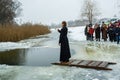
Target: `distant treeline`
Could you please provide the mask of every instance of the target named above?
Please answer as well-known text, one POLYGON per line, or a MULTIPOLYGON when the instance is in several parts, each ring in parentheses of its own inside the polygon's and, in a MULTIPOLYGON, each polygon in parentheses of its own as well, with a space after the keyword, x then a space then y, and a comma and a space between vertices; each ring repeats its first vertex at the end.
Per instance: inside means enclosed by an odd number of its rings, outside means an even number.
MULTIPOLYGON (((68 27, 72 27, 81 26, 86 26, 84 25, 89 24, 89 21, 84 19, 85 20, 75 20, 67 21, 68 25, 68 27)), ((49 27, 52 28, 56 28, 61 27, 61 24, 53 24, 49 27)), ((98 20, 94 20, 93 23, 94 23, 98 20)))
POLYGON ((75 20, 73 21, 68 21, 68 27, 72 27, 79 26, 84 26, 90 22, 87 20, 75 20))

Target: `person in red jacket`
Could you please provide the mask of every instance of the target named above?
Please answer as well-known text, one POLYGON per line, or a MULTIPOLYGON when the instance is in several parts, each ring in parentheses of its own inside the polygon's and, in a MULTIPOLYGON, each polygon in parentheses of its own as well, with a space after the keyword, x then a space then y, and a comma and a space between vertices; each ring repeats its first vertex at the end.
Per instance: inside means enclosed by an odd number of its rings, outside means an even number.
POLYGON ((93 41, 93 40, 94 28, 93 30, 92 25, 90 25, 89 28, 89 32, 90 36, 89 39, 91 41, 93 41))

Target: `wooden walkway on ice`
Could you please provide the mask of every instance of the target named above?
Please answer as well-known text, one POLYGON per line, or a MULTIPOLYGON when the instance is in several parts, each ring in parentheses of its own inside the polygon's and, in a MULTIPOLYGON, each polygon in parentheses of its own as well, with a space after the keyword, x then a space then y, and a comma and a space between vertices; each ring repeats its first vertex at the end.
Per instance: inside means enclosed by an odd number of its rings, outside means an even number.
POLYGON ((88 68, 90 68, 100 70, 113 70, 110 68, 108 68, 108 65, 112 64, 116 64, 117 63, 110 62, 100 61, 86 60, 70 60, 70 62, 68 63, 61 63, 63 64, 59 63, 51 63, 54 65, 66 66, 75 67, 88 68))

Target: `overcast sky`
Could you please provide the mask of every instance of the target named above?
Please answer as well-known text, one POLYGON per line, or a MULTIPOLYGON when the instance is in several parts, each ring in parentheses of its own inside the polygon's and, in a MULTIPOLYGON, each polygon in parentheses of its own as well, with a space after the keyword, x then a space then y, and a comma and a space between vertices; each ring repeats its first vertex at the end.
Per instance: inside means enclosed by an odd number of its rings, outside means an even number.
MULTIPOLYGON (((48 24, 55 23, 59 23, 64 20, 69 21, 67 20, 71 20, 80 19, 81 8, 83 4, 83 1, 85 0, 19 0, 22 4, 22 6, 21 6, 23 10, 21 16, 19 18, 20 20, 18 21, 27 22, 39 23, 48 24)), ((117 7, 116 7, 117 5, 117 0, 95 0, 97 3, 98 8, 99 8, 101 13, 103 13, 99 16, 102 17, 114 17, 112 16, 116 13, 117 7)))

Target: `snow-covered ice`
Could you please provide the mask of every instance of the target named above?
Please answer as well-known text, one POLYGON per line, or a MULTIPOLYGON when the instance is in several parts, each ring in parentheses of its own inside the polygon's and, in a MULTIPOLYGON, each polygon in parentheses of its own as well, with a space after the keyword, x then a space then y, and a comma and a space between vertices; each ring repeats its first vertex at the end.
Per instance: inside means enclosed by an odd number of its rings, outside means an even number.
POLYGON ((0 45, 0 51, 2 51, 14 49, 27 48, 31 47, 29 46, 31 45, 26 43, 24 44, 25 43, 20 43, 8 42, 1 42, 0 45))

